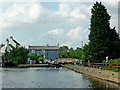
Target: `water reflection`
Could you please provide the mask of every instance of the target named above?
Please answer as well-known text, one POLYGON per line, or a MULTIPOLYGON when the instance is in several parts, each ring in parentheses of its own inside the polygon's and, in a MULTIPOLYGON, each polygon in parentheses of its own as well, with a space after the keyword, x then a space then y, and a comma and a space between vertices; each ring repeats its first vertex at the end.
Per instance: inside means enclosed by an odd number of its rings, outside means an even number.
POLYGON ((92 78, 89 76, 84 75, 79 73, 77 73, 66 68, 59 68, 49 67, 51 68, 45 67, 41 67, 43 68, 3 68, 2 71, 2 87, 5 88, 36 88, 116 88, 117 86, 116 84, 110 83, 106 81, 100 80, 96 78, 92 78))

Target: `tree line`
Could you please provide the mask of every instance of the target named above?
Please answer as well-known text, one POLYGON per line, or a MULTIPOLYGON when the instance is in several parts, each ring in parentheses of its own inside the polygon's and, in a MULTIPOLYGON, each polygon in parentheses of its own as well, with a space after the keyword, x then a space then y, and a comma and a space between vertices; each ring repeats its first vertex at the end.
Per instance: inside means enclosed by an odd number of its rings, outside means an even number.
POLYGON ((82 55, 83 53, 82 48, 77 47, 75 50, 72 48, 69 49, 68 46, 63 46, 59 48, 59 57, 62 58, 73 58, 82 59, 82 55))

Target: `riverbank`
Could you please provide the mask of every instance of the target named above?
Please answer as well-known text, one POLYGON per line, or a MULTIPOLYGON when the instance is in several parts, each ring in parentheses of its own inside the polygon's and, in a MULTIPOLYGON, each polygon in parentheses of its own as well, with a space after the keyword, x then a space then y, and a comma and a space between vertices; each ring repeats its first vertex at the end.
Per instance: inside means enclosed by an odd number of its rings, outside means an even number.
POLYGON ((65 67, 72 70, 77 72, 80 73, 86 74, 97 78, 112 82, 119 84, 120 84, 120 73, 119 72, 115 72, 104 70, 94 68, 88 67, 84 67, 76 65, 64 65, 64 67, 65 67))

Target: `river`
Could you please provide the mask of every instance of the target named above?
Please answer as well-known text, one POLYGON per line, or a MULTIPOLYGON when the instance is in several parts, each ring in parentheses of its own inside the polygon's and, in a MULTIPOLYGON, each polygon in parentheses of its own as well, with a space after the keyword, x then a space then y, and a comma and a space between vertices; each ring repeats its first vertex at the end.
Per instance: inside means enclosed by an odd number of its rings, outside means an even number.
POLYGON ((63 67, 58 68, 52 67, 37 67, 32 68, 2 68, 2 88, 117 88, 117 85, 113 83, 106 81, 104 81, 99 79, 84 75, 84 74, 77 73, 73 71, 63 67))

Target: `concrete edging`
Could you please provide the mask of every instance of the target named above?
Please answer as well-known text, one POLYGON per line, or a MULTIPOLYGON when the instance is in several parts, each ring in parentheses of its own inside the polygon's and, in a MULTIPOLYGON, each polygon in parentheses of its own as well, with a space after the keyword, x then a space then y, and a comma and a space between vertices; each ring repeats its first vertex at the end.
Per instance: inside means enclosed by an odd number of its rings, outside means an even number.
POLYGON ((104 70, 102 70, 94 68, 84 67, 76 65, 64 65, 64 67, 65 67, 72 70, 77 72, 80 73, 86 74, 97 78, 112 82, 119 84, 120 84, 120 76, 119 72, 115 72, 104 70))

